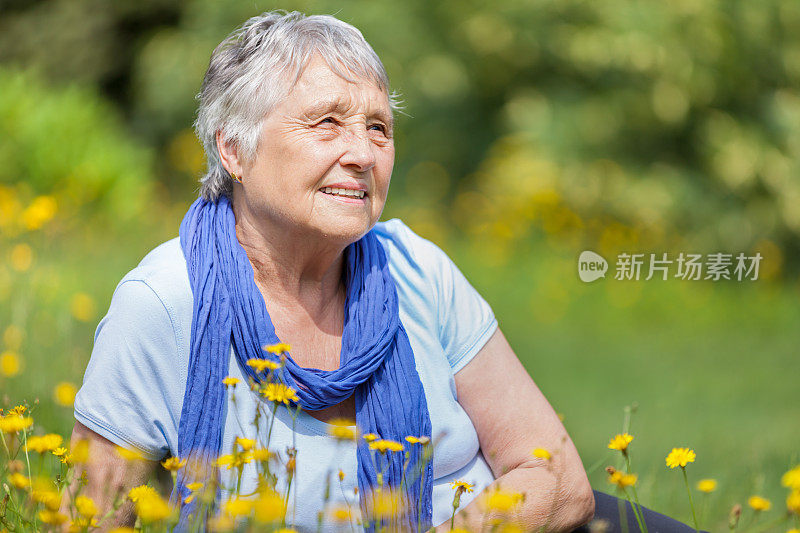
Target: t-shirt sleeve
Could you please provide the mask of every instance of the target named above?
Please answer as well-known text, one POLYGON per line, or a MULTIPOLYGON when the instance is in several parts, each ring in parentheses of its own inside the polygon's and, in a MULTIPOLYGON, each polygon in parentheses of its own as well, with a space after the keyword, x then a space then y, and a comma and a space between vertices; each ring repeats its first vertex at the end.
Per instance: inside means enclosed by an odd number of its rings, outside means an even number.
POLYGON ((490 306, 443 250, 433 243, 415 234, 403 224, 410 240, 410 244, 430 283, 433 296, 433 303, 438 323, 440 342, 454 374, 467 365, 486 343, 498 327, 498 323, 490 306))
POLYGON ((144 280, 124 280, 116 289, 108 312, 97 327, 91 357, 74 404, 74 414, 77 421, 118 445, 138 452, 152 460, 162 459, 170 451, 169 442, 174 440, 180 414, 175 401, 181 402, 175 394, 180 394, 176 335, 170 315, 161 299, 144 280))

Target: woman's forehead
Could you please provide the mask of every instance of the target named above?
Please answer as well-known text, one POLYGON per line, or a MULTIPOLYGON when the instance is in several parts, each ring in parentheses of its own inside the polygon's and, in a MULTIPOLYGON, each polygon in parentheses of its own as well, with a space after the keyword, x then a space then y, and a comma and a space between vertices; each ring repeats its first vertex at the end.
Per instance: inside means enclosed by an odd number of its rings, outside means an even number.
MULTIPOLYGON (((305 114, 316 116, 321 114, 334 112, 344 114, 355 111, 366 112, 384 121, 391 121, 391 109, 386 91, 379 87, 375 81, 354 76, 352 81, 346 79, 330 68, 321 56, 315 56, 306 66, 289 94, 288 102, 305 114)), ((341 66, 341 71, 346 72, 345 66, 341 66)))

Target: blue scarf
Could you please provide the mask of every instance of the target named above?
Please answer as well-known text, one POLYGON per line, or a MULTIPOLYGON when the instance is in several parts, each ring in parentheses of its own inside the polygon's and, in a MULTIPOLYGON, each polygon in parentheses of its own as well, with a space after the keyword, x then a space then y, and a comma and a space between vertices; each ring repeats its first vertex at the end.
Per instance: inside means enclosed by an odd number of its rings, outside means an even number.
MULTIPOLYGON (((231 344, 243 375, 258 382, 262 379, 246 362, 250 359, 267 357, 262 347, 280 342, 254 278, 253 268, 235 233, 235 218, 229 199, 223 196, 215 202, 197 199, 188 210, 180 226, 180 241, 186 261, 193 298, 193 309, 188 374, 178 433, 178 456, 210 465, 221 452, 227 397, 223 381, 228 371, 231 344)), ((361 430, 403 443, 411 451, 410 466, 421 464, 422 447, 404 442, 406 436, 431 436, 431 424, 425 396, 407 334, 399 318, 398 297, 383 247, 371 230, 345 250, 346 290, 345 316, 339 369, 329 371, 301 367, 287 355, 281 381, 296 390, 300 406, 309 410, 318 410, 337 404, 355 394, 356 424, 361 430)), ((416 531, 418 517, 424 530, 431 526, 432 508, 432 460, 426 464, 423 479, 408 472, 404 496, 409 503, 402 529, 416 531), (417 479, 409 484, 408 477, 417 479)), ((362 439, 357 443, 358 481, 362 512, 366 510, 364 497, 378 486, 377 475, 367 443, 362 439)), ((400 488, 405 453, 387 452, 388 467, 384 477, 384 485, 400 488)), ((189 492, 185 485, 191 482, 185 468, 180 470, 173 498, 182 502, 189 492)), ((195 500, 182 506, 178 530, 184 530, 188 516, 198 508, 195 500)), ((305 460, 300 452, 297 461, 305 460)))

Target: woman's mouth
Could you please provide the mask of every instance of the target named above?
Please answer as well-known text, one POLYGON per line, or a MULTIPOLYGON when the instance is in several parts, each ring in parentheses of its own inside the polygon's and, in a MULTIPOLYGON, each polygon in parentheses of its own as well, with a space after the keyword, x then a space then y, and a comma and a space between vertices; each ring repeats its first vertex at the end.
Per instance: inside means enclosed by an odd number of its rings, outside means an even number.
POLYGON ((322 187, 319 191, 337 201, 345 203, 356 204, 363 204, 366 202, 365 197, 367 196, 365 191, 361 190, 326 187, 322 187))

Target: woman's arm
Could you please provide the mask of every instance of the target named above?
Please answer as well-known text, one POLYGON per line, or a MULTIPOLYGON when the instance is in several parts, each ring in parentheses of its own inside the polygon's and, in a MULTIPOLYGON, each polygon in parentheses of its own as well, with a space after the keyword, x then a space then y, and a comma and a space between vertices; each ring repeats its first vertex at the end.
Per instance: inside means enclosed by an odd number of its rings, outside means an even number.
MULTIPOLYGON (((477 355, 455 375, 458 399, 475 426, 482 451, 496 479, 484 490, 485 494, 498 487, 506 491, 525 494, 524 500, 510 517, 528 530, 539 530, 543 525, 547 531, 570 531, 592 519, 594 512, 594 497, 580 458, 559 418, 520 362, 499 328, 477 355), (553 455, 549 461, 534 457, 531 452, 535 448, 544 448, 553 455)), ((456 515, 456 524, 471 530, 480 530, 485 520, 492 519, 492 514, 485 514, 478 497, 456 515)), ((438 527, 437 531, 450 530, 448 522, 438 527)))
POLYGON ((76 422, 72 433, 71 444, 72 450, 81 439, 87 441, 89 446, 89 459, 84 469, 86 476, 86 485, 80 489, 80 470, 76 469, 74 480, 68 489, 68 493, 62 500, 61 512, 70 517, 71 495, 75 495, 80 490, 80 494, 93 498, 98 510, 97 518, 101 532, 116 527, 133 526, 136 518, 133 505, 126 497, 131 488, 144 484, 155 470, 159 462, 144 460, 127 461, 116 452, 117 445, 84 426, 80 422, 76 422), (124 502, 115 513, 102 521, 101 520, 112 507, 118 495, 124 502))

